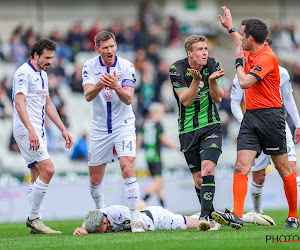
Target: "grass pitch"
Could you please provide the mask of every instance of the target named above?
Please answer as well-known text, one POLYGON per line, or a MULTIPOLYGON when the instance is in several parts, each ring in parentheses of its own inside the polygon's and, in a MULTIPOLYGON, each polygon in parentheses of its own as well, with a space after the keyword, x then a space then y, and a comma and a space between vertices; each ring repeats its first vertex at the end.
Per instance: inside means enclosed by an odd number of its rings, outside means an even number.
POLYGON ((246 223, 244 227, 239 231, 229 227, 221 227, 220 231, 202 232, 195 230, 151 231, 144 233, 129 233, 92 234, 81 236, 72 236, 74 229, 82 224, 82 220, 62 221, 48 221, 44 223, 56 230, 60 230, 63 233, 59 235, 47 235, 43 234, 37 235, 29 235, 29 228, 26 228, 24 218, 24 223, 14 223, 0 224, 0 249, 120 249, 124 250, 129 249, 140 249, 144 250, 149 249, 244 249, 263 249, 267 248, 288 249, 296 249, 300 247, 300 242, 287 242, 275 243, 277 237, 282 237, 277 241, 294 240, 298 240, 297 235, 300 239, 300 229, 281 229, 284 225, 287 214, 287 210, 264 211, 276 221, 276 226, 258 226, 246 223), (266 240, 267 235, 271 236, 275 240, 266 240))

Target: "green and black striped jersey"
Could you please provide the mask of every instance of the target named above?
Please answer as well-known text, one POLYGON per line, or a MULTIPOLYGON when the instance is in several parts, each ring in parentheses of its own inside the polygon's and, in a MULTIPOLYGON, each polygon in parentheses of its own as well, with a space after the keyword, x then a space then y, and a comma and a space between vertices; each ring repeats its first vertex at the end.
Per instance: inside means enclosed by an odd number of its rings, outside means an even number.
POLYGON ((154 120, 150 119, 146 119, 142 129, 143 139, 143 143, 144 143, 147 162, 161 162, 161 157, 160 153, 161 149, 161 144, 160 137, 163 133, 163 128, 160 122, 155 122, 154 120))
MULTIPOLYGON (((180 60, 176 62, 170 67, 169 74, 173 87, 173 91, 178 104, 179 110, 179 120, 178 118, 179 133, 181 134, 193 131, 213 124, 220 123, 219 115, 215 104, 209 93, 209 87, 208 78, 213 72, 221 70, 219 63, 215 58, 208 57, 207 64, 200 71, 202 78, 196 97, 190 107, 186 107, 181 103, 179 98, 175 91, 175 90, 188 89, 193 79, 190 72, 186 69, 191 68, 188 62, 187 58, 180 60)), ((220 77, 217 81, 219 87, 222 88, 221 79, 220 77)))

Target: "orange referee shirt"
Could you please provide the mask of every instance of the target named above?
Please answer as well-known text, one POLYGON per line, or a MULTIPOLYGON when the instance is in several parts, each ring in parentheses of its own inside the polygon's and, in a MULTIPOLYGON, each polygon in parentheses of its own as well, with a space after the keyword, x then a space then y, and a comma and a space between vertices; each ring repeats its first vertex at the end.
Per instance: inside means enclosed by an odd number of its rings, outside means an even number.
POLYGON ((255 109, 272 108, 277 108, 281 107, 281 98, 279 90, 280 86, 280 76, 277 56, 267 44, 262 49, 251 55, 248 51, 245 51, 246 63, 244 70, 246 74, 250 74, 256 77, 258 81, 249 88, 245 90, 245 99, 246 109, 251 110, 255 109))

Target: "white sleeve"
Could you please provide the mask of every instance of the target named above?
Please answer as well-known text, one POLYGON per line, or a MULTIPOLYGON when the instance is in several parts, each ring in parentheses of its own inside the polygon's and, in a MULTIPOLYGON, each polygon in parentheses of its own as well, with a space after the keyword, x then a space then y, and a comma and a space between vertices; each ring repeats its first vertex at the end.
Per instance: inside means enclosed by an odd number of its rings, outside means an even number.
POLYGON ((18 94, 18 93, 22 93, 26 96, 27 96, 28 90, 28 76, 26 72, 18 71, 14 74, 13 85, 14 83, 14 96, 18 94))
POLYGON ((91 63, 90 59, 89 61, 87 61, 84 65, 82 69, 82 75, 83 81, 82 85, 88 84, 89 83, 96 84, 96 81, 94 72, 93 67, 95 66, 91 63))
POLYGON ((285 107, 288 113, 291 117, 297 129, 298 128, 300 127, 300 121, 299 114, 294 98, 292 94, 293 90, 290 82, 290 78, 288 73, 285 69, 285 71, 281 71, 280 77, 281 77, 280 87, 282 100, 285 107))
POLYGON ((243 113, 240 104, 243 98, 244 94, 244 90, 243 89, 242 90, 238 81, 237 75, 236 75, 233 81, 233 83, 231 91, 231 97, 230 95, 231 101, 231 109, 232 113, 240 124, 243 118, 243 113))
POLYGON ((232 113, 236 119, 237 119, 239 123, 241 123, 243 118, 243 114, 240 104, 240 102, 236 100, 232 99, 231 100, 231 109, 232 113))
POLYGON ((126 65, 124 65, 124 70, 122 80, 130 80, 134 82, 136 81, 135 72, 135 68, 133 64, 131 62, 127 61, 126 65))
POLYGON ((282 99, 285 107, 288 113, 291 117, 294 123, 296 128, 299 128, 300 126, 300 121, 299 114, 294 98, 292 94, 292 92, 284 92, 283 90, 282 95, 282 99))

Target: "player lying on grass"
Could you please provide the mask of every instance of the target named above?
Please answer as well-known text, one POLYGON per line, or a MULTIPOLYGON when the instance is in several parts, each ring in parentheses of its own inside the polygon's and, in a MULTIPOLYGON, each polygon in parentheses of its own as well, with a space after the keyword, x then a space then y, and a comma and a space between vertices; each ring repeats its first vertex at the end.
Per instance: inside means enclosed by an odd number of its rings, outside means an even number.
MULTIPOLYGON (((130 231, 130 213, 129 208, 121 205, 112 205, 104 208, 100 209, 93 210, 88 212, 84 220, 83 226, 76 228, 73 234, 76 235, 82 235, 90 233, 100 233, 121 232, 130 231)), ((141 217, 141 225, 145 231, 170 230, 192 229, 196 229, 199 223, 199 213, 191 216, 185 216, 180 214, 176 214, 170 211, 159 206, 149 206, 140 211, 141 217)), ((220 224, 214 221, 210 221, 211 225, 210 231, 217 230, 220 228, 220 224)))

